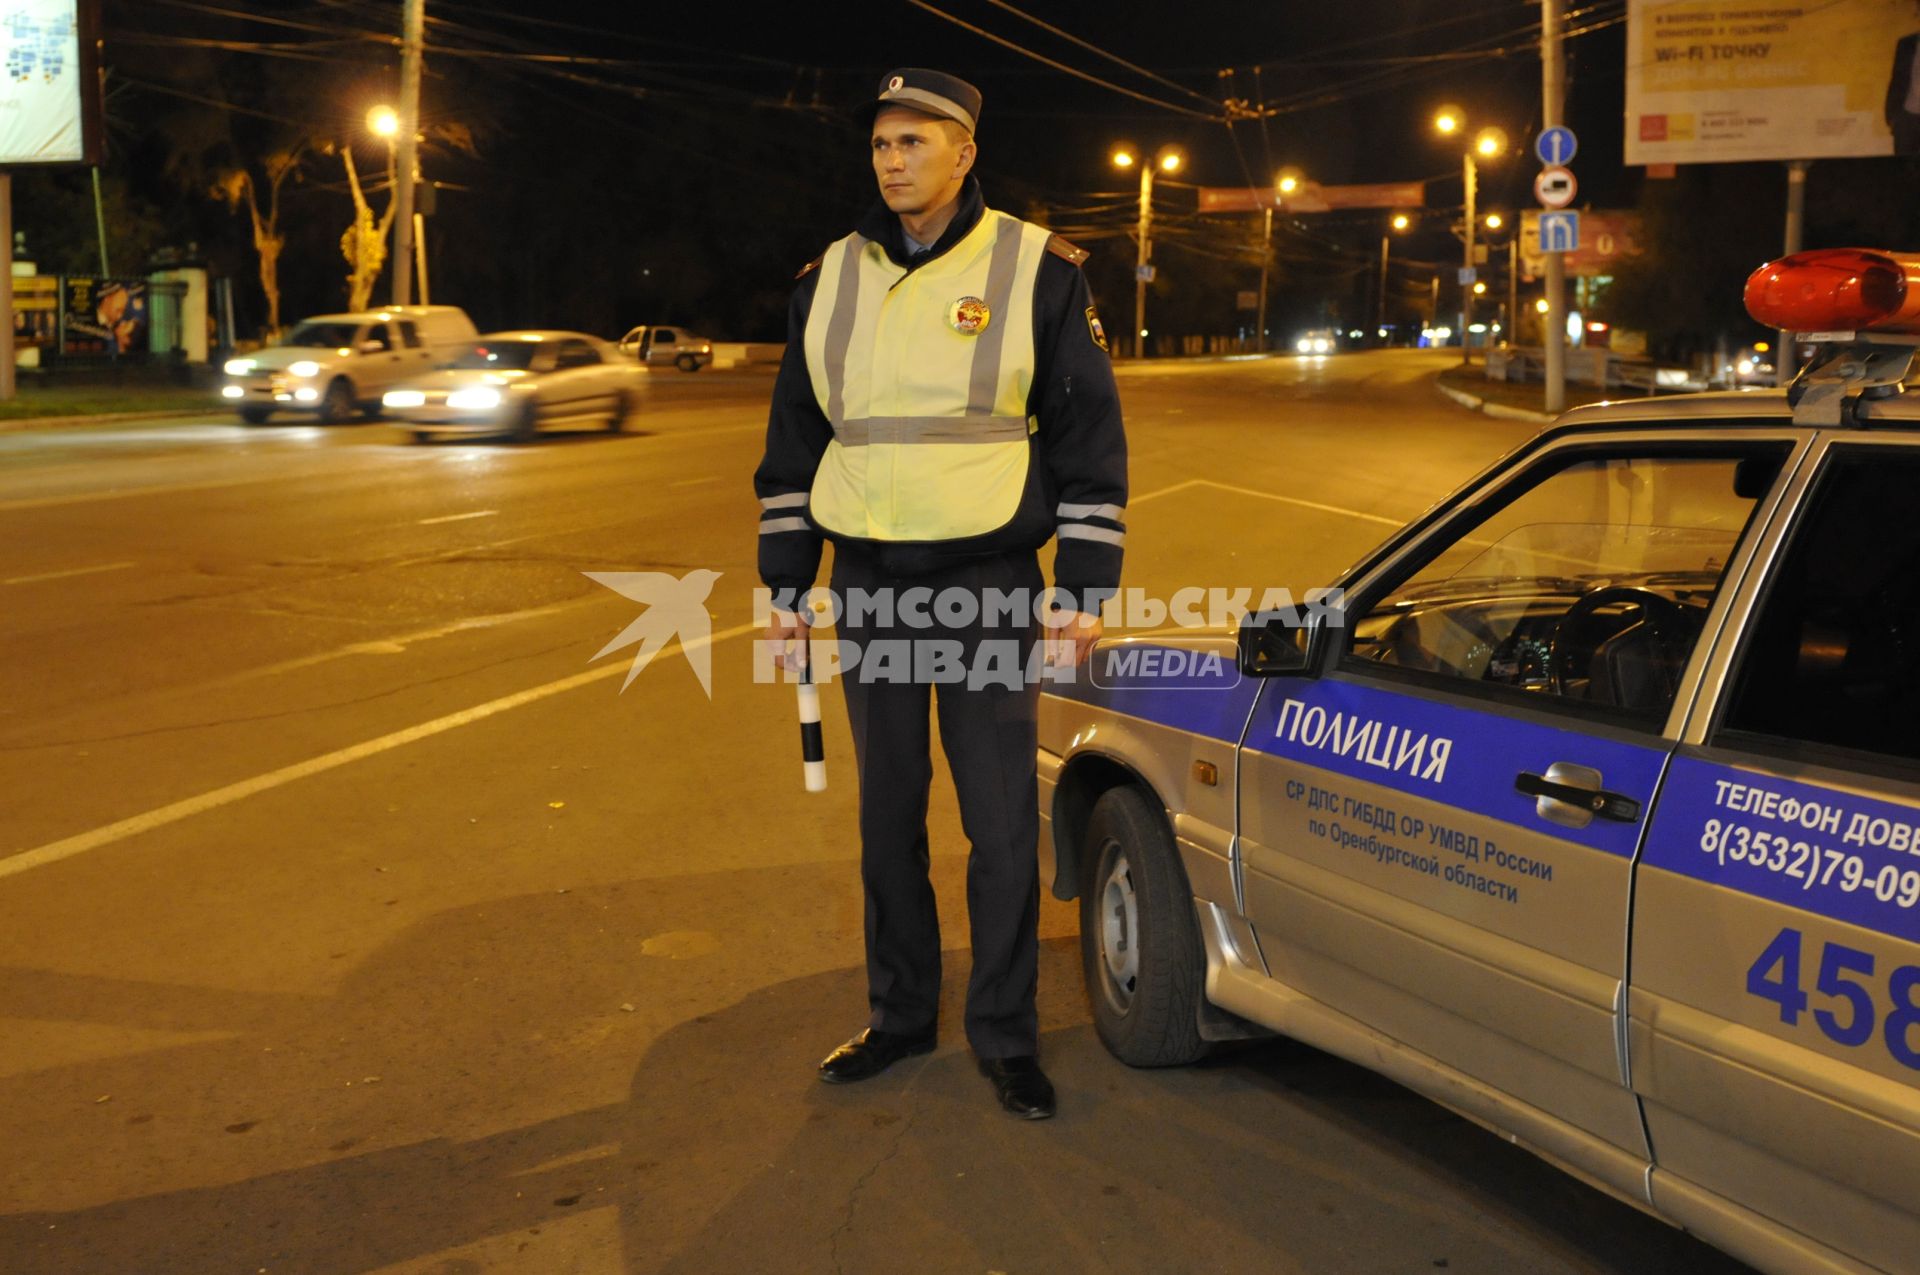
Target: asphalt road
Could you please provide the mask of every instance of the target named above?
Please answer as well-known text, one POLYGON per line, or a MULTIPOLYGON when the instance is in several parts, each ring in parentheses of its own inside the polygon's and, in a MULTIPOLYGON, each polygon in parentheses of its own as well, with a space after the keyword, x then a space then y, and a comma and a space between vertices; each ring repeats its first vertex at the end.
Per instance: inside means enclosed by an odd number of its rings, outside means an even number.
MULTIPOLYGON (((771 379, 764 372, 657 376, 635 430, 510 445, 415 445, 395 426, 244 428, 221 416, 0 435, 0 1272, 44 1272, 1285 1272, 1717 1272, 1742 1268, 1390 1083, 1285 1040, 1238 1048, 1188 1070, 1133 1072, 1107 1057, 1088 1025, 1070 905, 1044 904, 1041 1003, 1044 1057, 1062 1093, 1059 1119, 1031 1126, 1001 1115, 960 1040, 964 842, 944 778, 933 801, 934 874, 948 928, 948 1037, 938 1052, 856 1087, 818 1085, 812 1066, 865 1018, 850 746, 837 702, 828 709, 829 792, 801 792, 790 689, 752 680, 753 470, 771 379), (624 690, 628 651, 593 660, 640 608, 583 573, 704 570, 722 573, 708 598, 712 644, 660 657, 624 690), (711 699, 691 667, 711 657, 711 699)), ((1122 374, 1132 441, 1129 586, 1311 587, 1528 433, 1440 400, 1428 379, 1447 357, 1407 352, 1156 367, 1122 374)))

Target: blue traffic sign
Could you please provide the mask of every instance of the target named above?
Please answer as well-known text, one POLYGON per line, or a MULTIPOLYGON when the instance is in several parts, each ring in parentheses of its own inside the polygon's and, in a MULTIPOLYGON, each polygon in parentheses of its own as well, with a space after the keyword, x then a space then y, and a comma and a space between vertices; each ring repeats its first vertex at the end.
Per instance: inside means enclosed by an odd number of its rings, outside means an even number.
POLYGON ((1570 210, 1540 212, 1538 225, 1539 249, 1541 253, 1570 253, 1576 251, 1580 246, 1579 223, 1579 212, 1570 210))
POLYGON ((1535 140, 1535 152, 1541 163, 1548 166, 1563 166, 1573 159, 1577 151, 1577 140, 1572 130, 1564 126, 1556 125, 1543 130, 1535 140))

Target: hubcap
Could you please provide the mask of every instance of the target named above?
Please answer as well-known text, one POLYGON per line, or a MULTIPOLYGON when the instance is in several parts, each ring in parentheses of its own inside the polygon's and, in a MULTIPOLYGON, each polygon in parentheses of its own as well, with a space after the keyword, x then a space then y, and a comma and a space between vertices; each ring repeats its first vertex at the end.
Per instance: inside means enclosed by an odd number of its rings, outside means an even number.
POLYGON ((1137 901, 1132 881, 1130 864, 1123 849, 1111 842, 1109 867, 1099 895, 1101 921, 1099 940, 1103 972, 1103 991, 1110 1006, 1122 1015, 1129 1011, 1137 984, 1139 970, 1137 901))

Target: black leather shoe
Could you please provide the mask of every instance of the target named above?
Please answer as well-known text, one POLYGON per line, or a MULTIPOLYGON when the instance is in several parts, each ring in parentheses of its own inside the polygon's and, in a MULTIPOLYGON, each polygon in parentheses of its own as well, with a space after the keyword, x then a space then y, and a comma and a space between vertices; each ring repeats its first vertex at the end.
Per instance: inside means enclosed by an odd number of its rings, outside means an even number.
POLYGON ((1034 1120, 1050 1118, 1055 1114, 1056 1104, 1054 1089, 1033 1055, 978 1060, 980 1071, 993 1083, 1001 1106, 1010 1113, 1022 1119, 1034 1120))
POLYGON ((932 1030, 917 1035, 905 1035, 869 1028, 833 1051, 819 1066, 819 1078, 826 1083, 847 1083, 870 1078, 903 1058, 931 1053, 937 1043, 932 1030))

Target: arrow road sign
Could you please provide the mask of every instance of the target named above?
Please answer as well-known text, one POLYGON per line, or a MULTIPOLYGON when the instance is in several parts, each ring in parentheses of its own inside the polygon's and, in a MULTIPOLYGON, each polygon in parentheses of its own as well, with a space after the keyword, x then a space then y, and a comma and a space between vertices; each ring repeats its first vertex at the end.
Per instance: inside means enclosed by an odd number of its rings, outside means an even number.
POLYGON ((1537 201, 1544 207, 1550 209, 1563 208, 1571 203, 1577 190, 1577 180, 1568 168, 1552 166, 1543 169, 1535 178, 1534 191, 1537 201))
POLYGON ((1574 158, 1577 150, 1577 139, 1571 129, 1556 125, 1543 130, 1536 139, 1535 152, 1541 163, 1548 166, 1564 166, 1574 158))
POLYGON ((1574 211, 1551 211, 1540 214, 1539 221, 1540 249, 1542 253, 1570 253, 1579 249, 1579 213, 1574 211))

